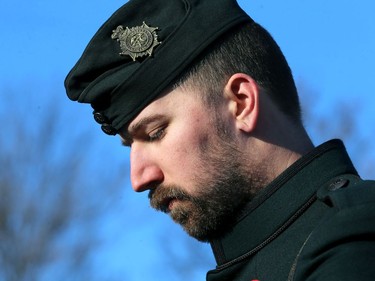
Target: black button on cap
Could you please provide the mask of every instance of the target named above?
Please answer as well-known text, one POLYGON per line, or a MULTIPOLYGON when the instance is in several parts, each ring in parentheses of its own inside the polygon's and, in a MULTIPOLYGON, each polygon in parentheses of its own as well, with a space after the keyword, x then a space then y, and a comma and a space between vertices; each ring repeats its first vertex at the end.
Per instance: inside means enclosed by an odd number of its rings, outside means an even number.
POLYGON ((93 113, 95 121, 100 124, 108 123, 108 118, 103 115, 103 114, 99 112, 95 112, 93 113))
POLYGON ((329 185, 328 190, 330 191, 334 191, 347 186, 349 182, 349 180, 347 179, 341 178, 337 178, 339 179, 336 179, 329 185))
POLYGON ((103 124, 101 127, 104 133, 108 134, 109 135, 115 135, 117 134, 117 130, 115 128, 108 124, 103 124))

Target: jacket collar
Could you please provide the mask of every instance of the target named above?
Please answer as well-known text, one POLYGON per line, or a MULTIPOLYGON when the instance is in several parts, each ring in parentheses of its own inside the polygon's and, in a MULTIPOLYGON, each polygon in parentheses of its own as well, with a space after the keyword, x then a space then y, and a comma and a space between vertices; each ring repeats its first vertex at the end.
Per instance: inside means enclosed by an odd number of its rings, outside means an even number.
POLYGON ((265 245, 276 237, 315 201, 317 189, 334 177, 344 173, 349 173, 358 174, 354 168, 343 144, 341 140, 331 140, 317 147, 302 157, 287 169, 266 187, 247 206, 243 214, 239 219, 233 230, 220 239, 211 241, 211 246, 219 269, 226 267, 236 262, 257 252, 265 245))

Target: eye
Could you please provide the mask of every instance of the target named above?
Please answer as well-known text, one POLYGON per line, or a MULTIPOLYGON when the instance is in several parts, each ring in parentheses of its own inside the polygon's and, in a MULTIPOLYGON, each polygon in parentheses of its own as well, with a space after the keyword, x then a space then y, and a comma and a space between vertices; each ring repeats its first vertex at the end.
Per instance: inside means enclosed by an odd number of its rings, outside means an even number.
POLYGON ((162 127, 160 128, 159 128, 150 133, 148 137, 149 142, 151 142, 159 140, 163 138, 165 134, 165 129, 166 128, 162 127))

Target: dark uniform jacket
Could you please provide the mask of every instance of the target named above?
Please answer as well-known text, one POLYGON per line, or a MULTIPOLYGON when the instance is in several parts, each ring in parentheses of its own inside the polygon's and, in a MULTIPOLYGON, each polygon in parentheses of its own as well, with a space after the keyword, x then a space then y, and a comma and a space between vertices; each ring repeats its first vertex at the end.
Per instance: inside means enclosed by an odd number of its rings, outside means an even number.
POLYGON ((375 280, 375 182, 360 179, 341 141, 333 140, 319 146, 293 164, 260 193, 250 204, 232 231, 222 239, 211 242, 217 265, 216 269, 207 272, 207 281, 279 281, 283 280, 306 281, 364 281, 375 280))

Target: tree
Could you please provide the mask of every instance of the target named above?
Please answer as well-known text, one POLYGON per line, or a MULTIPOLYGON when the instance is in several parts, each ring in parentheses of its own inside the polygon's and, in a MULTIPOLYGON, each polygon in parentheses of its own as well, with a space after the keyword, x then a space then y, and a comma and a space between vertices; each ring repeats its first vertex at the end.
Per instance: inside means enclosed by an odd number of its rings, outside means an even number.
POLYGON ((364 178, 373 178, 375 174, 375 145, 372 140, 375 136, 375 127, 373 126, 375 119, 372 110, 372 105, 363 100, 356 98, 336 100, 330 100, 322 95, 305 81, 301 79, 298 82, 298 86, 302 103, 304 122, 308 132, 316 144, 318 144, 332 138, 338 138, 343 140, 352 159, 360 175, 364 178))
POLYGON ((44 103, 42 99, 26 95, 21 96, 21 92, 9 89, 3 92, 0 116, 3 125, 0 140, 0 231, 0 280, 12 281, 33 280, 98 280, 98 274, 90 271, 89 267, 91 254, 101 242, 101 238, 96 233, 98 221, 105 212, 105 207, 114 195, 123 178, 117 173, 118 169, 113 169, 111 175, 100 173, 100 162, 94 163, 89 155, 94 144, 90 134, 82 130, 83 126, 71 118, 70 124, 64 124, 69 117, 52 98, 44 103))

